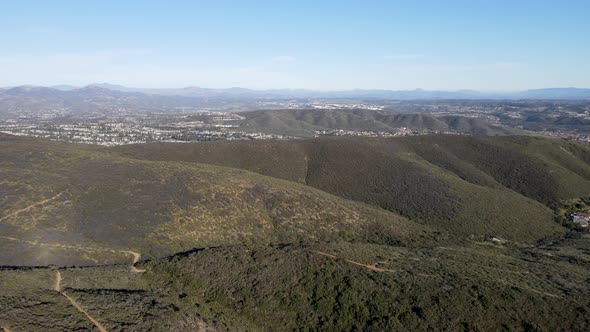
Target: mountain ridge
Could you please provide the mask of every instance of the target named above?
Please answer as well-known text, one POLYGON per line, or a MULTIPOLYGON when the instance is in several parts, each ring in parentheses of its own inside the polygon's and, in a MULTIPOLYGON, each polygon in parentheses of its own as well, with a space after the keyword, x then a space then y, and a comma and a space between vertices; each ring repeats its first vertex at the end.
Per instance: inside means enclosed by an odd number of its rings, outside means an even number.
POLYGON ((156 143, 116 147, 113 150, 135 158, 151 160, 172 160, 220 165, 247 170, 270 176, 299 182, 345 198, 359 201, 404 215, 408 218, 446 229, 462 236, 498 236, 518 242, 535 242, 545 236, 563 231, 553 220, 552 205, 569 198, 585 197, 590 194, 590 166, 587 162, 588 149, 585 145, 557 140, 528 137, 482 137, 437 135, 383 139, 371 138, 324 138, 284 141, 233 141, 210 143, 176 144, 156 143), (531 228, 520 220, 529 220, 531 215, 538 224, 531 228))
POLYGON ((373 241, 399 244, 425 240, 431 231, 396 214, 336 196, 298 183, 265 176, 247 171, 212 165, 141 160, 127 157, 103 147, 73 145, 33 139, 0 135, 0 173, 5 182, 1 187, 0 218, 0 265, 83 265, 127 261, 128 257, 115 253, 130 249, 146 257, 156 257, 200 246, 251 243, 272 243, 310 241, 373 241), (61 248, 80 248, 76 254, 61 248))
MULTIPOLYGON (((74 91, 86 87, 99 87, 114 91, 142 93, 146 94, 168 96, 199 97, 231 97, 254 98, 342 98, 346 99, 357 98, 392 100, 433 99, 505 99, 509 100, 528 99, 590 99, 590 88, 563 87, 549 88, 541 88, 507 92, 486 92, 466 89, 452 90, 426 90, 422 89, 404 90, 372 89, 328 90, 323 91, 304 89, 278 89, 260 90, 237 87, 227 88, 207 88, 191 86, 178 88, 139 88, 107 83, 94 83, 81 87, 66 85, 56 85, 48 87, 62 91, 74 91)), ((15 87, 4 87, 5 91, 15 87)))
POLYGON ((508 128, 493 124, 481 118, 474 118, 452 115, 438 116, 422 113, 402 113, 388 111, 356 109, 350 110, 327 110, 305 109, 295 109, 291 110, 264 110, 239 112, 244 119, 237 121, 241 130, 304 137, 312 137, 316 135, 316 131, 329 130, 339 130, 385 132, 394 132, 401 128, 406 128, 413 130, 431 132, 450 132, 474 135, 506 135, 519 133, 518 129, 508 128))

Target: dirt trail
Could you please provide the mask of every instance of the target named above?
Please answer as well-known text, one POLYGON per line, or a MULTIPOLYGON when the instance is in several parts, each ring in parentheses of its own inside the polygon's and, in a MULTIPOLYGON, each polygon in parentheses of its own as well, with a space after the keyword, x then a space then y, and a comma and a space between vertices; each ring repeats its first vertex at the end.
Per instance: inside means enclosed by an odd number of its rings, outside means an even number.
POLYGON ((90 315, 88 313, 85 309, 78 304, 76 300, 72 298, 64 292, 60 293, 68 299, 73 306, 79 311, 85 315, 99 330, 101 332, 108 332, 106 328, 100 324, 97 320, 90 315))
POLYGON ((15 211, 5 216, 0 218, 0 222, 1 222, 9 218, 19 214, 25 212, 29 211, 38 206, 49 202, 58 198, 66 192, 64 191, 63 191, 54 196, 49 198, 32 204, 24 208, 15 211))
MULTIPOLYGON (((374 265, 366 264, 346 259, 343 259, 347 262, 351 264, 359 266, 378 272, 396 272, 393 270, 380 268, 374 265)), ((314 251, 317 253, 324 256, 329 257, 333 259, 339 258, 335 255, 320 251, 314 251)))
POLYGON ((35 241, 26 240, 10 237, 4 236, 0 236, 2 238, 14 241, 24 242, 33 245, 41 246, 46 247, 51 247, 65 249, 79 250, 89 252, 105 252, 118 253, 126 255, 126 256, 131 255, 132 259, 130 266, 130 272, 135 273, 142 273, 146 270, 137 269, 134 265, 139 261, 141 257, 140 253, 132 251, 106 248, 92 248, 80 246, 59 244, 40 243, 35 241))
POLYGON ((555 298, 563 299, 563 297, 559 295, 551 293, 550 293, 543 291, 536 290, 528 287, 524 287, 523 289, 540 294, 555 298))
POLYGON ((61 273, 58 271, 56 271, 56 279, 54 285, 54 290, 58 292, 61 292, 61 279, 62 281, 61 273))
POLYGON ((76 309, 82 313, 98 328, 100 332, 108 332, 106 328, 86 311, 76 300, 68 295, 65 291, 63 293, 61 290, 61 283, 62 279, 60 271, 56 271, 56 277, 54 285, 54 290, 58 292, 68 300, 76 309))
POLYGON ((135 267, 135 264, 140 260, 141 256, 139 253, 131 251, 122 251, 122 252, 130 254, 133 258, 130 268, 130 272, 133 273, 142 273, 147 271, 144 269, 139 269, 135 267))
POLYGON ((568 154, 572 156, 574 156, 571 152, 560 146, 560 149, 567 153, 568 154))

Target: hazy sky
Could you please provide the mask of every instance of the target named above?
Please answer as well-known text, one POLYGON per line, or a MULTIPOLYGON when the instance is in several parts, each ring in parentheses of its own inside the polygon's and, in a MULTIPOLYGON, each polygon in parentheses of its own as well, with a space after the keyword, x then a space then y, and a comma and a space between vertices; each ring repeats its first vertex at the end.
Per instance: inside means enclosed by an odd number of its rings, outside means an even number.
POLYGON ((447 89, 509 90, 565 86, 590 87, 590 1, 477 1, 320 1, 130 1, 20 1, 2 1, 0 12, 0 86, 27 84, 44 85, 62 84, 83 85, 94 82, 106 82, 138 87, 179 87, 186 86, 219 87, 335 89, 372 88, 395 89, 447 89))

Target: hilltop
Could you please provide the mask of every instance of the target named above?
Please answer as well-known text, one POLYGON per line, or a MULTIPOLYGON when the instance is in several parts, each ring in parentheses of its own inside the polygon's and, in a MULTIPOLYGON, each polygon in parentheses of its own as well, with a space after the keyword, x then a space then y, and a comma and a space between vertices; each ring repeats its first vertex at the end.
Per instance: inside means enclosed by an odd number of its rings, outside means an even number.
POLYGON ((313 137, 316 131, 334 129, 362 131, 395 132, 400 126, 415 130, 446 132, 453 132, 477 135, 504 135, 517 132, 516 130, 491 124, 481 118, 471 118, 460 116, 435 116, 428 114, 398 113, 370 110, 321 110, 304 109, 300 110, 264 110, 239 113, 245 118, 237 124, 243 130, 306 137, 313 137))

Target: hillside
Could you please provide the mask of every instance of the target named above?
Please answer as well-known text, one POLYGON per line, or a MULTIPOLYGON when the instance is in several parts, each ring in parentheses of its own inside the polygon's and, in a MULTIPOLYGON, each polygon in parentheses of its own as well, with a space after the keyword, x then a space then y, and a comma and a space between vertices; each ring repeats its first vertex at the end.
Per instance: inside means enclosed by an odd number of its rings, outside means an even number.
POLYGON ((14 331, 89 330, 98 324, 107 331, 166 331, 187 330, 210 331, 291 331, 296 329, 319 331, 347 330, 372 331, 442 330, 453 331, 557 331, 584 331, 590 322, 588 308, 590 296, 588 284, 590 261, 587 250, 590 238, 585 237, 578 239, 568 239, 548 247, 517 250, 481 243, 420 249, 364 244, 327 244, 272 246, 236 246, 195 250, 164 259, 148 261, 141 264, 146 273, 131 273, 119 266, 55 269, 0 269, 0 284, 4 285, 0 298, 0 326, 14 331), (96 323, 92 322, 68 302, 73 299, 96 323))
POLYGON ((302 183, 345 198, 363 202, 399 213, 413 220, 442 227, 459 236, 498 236, 520 242, 532 242, 562 231, 553 221, 553 213, 549 207, 565 199, 590 195, 590 165, 588 161, 590 150, 586 145, 559 140, 524 137, 490 137, 424 136, 392 139, 330 138, 288 141, 251 141, 187 144, 150 144, 119 147, 114 150, 135 158, 154 160, 172 160, 213 164, 245 169, 262 174, 302 183))
POLYGON ((122 146, 113 148, 52 142, 0 134, 0 329, 7 331, 185 331, 330 331, 337 330, 382 331, 432 330, 466 331, 584 331, 590 322, 590 263, 588 234, 570 231, 555 222, 553 208, 565 199, 590 196, 590 147, 563 140, 518 137, 426 136, 385 139, 332 138, 280 141, 232 141, 186 144, 160 143, 122 146))
POLYGON ((457 132, 478 135, 504 135, 515 132, 515 130, 496 126, 489 123, 482 119, 457 116, 445 116, 437 117, 427 114, 395 113, 383 111, 359 110, 264 110, 239 113, 246 118, 239 123, 241 129, 251 131, 290 135, 294 136, 313 137, 315 131, 320 130, 338 129, 362 131, 383 131, 388 132, 395 131, 396 128, 405 127, 415 130, 457 132))
POLYGON ((303 185, 240 170, 209 165, 137 160, 114 154, 103 148, 45 142, 38 140, 0 136, 0 238, 0 265, 99 264, 130 261, 134 252, 146 257, 160 257, 196 247, 245 243, 266 244, 271 243, 353 241, 410 245, 430 237, 431 231, 398 215, 360 203, 349 201, 303 185))

